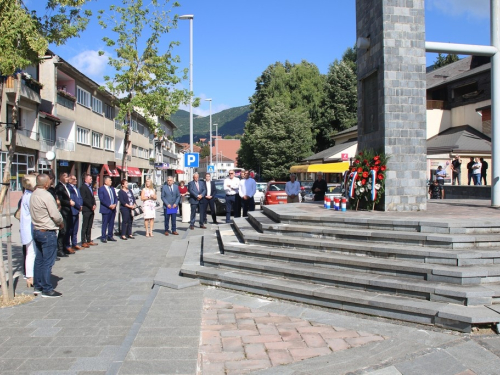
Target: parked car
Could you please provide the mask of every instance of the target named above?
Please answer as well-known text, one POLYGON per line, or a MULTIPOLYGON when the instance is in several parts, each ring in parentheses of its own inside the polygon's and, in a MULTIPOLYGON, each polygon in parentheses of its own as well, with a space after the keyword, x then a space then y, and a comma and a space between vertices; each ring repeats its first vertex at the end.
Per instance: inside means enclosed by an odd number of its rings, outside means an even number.
MULTIPOLYGON (((135 198, 137 199, 140 195, 141 190, 137 184, 138 183, 132 182, 128 182, 128 189, 133 193, 135 198)), ((121 184, 120 184, 115 187, 115 188, 117 195, 121 188, 121 184)))
POLYGON ((285 187, 286 183, 285 181, 272 181, 268 182, 267 186, 261 205, 283 204, 287 204, 287 195, 285 191, 285 187))
MULTIPOLYGON (((341 198, 342 196, 342 188, 340 184, 330 183, 327 184, 327 189, 326 193, 329 197, 333 196, 333 198, 341 198)), ((313 194, 311 190, 309 193, 305 195, 303 201, 308 202, 314 201, 314 192, 313 194)))
MULTIPOLYGON (((224 185, 224 180, 215 180, 216 191, 214 195, 213 193, 216 215, 226 214, 226 194, 224 190, 223 183, 224 185)), ((208 205, 208 210, 210 210, 209 206, 208 205)))
POLYGON ((263 201, 264 195, 267 185, 267 183, 265 182, 257 182, 256 185, 256 192, 254 196, 254 200, 256 205, 261 203, 263 201))

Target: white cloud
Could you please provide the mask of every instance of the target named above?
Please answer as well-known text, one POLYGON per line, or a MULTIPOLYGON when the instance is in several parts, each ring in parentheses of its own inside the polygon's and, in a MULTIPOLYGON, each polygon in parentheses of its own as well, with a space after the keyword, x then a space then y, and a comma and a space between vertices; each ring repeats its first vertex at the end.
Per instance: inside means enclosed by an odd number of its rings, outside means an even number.
POLYGON ((447 15, 456 17, 457 16, 463 16, 484 19, 488 19, 490 15, 490 0, 427 0, 425 5, 430 11, 437 10, 447 15))
POLYGON ((80 53, 68 60, 70 63, 83 73, 93 78, 98 77, 102 79, 108 60, 108 58, 105 53, 103 56, 99 56, 98 51, 92 50, 88 50, 80 53))

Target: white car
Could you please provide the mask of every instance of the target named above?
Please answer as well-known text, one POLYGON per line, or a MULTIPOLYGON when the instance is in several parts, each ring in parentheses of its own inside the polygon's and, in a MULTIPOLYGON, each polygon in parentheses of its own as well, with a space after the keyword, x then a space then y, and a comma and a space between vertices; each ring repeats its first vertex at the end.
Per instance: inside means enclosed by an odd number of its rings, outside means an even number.
MULTIPOLYGON (((128 188, 133 194, 136 199, 139 197, 140 193, 140 189, 136 182, 128 182, 128 188)), ((121 188, 121 184, 120 184, 115 187, 115 188, 117 195, 121 188)))
POLYGON ((256 192, 254 196, 254 201, 256 205, 260 205, 264 198, 264 194, 267 186, 267 183, 263 182, 257 182, 256 185, 256 192))

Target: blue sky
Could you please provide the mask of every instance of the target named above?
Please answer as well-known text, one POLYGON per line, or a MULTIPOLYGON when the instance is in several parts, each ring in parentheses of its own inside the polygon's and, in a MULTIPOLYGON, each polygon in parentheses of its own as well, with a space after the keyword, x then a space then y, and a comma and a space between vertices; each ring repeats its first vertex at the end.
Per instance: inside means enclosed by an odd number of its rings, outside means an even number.
MULTIPOLYGON (((340 59, 346 48, 353 46, 356 38, 355 11, 355 0, 311 0, 307 2, 300 0, 179 0, 181 7, 174 9, 175 14, 194 14, 193 35, 193 85, 195 96, 202 98, 212 98, 212 113, 233 107, 249 104, 248 98, 255 92, 255 81, 268 66, 278 61, 298 63, 303 60, 316 64, 322 73, 327 73, 329 65, 336 59, 340 59)), ((486 45, 490 43, 489 12, 490 0, 425 0, 426 10, 426 40, 431 41, 486 45)), ((103 32, 97 22, 93 21, 89 28, 79 38, 71 40, 64 46, 49 46, 52 50, 98 83, 102 83, 104 74, 111 74, 106 58, 96 55, 99 48, 110 52, 101 40, 103 32)), ((178 28, 164 38, 165 45, 174 39, 182 44, 173 50, 181 59, 181 68, 189 66, 189 21, 179 21, 178 28)), ((120 0, 98 0, 91 3, 91 8, 95 11, 109 8, 109 4, 120 4, 120 0)), ((202 102, 201 106, 193 111, 200 115, 209 115, 209 102, 202 102)), ((26 4, 32 9, 40 9, 41 0, 26 0, 26 4)), ((428 54, 427 65, 433 64, 436 54, 428 54)), ((184 81, 182 86, 189 88, 189 81, 184 81)))

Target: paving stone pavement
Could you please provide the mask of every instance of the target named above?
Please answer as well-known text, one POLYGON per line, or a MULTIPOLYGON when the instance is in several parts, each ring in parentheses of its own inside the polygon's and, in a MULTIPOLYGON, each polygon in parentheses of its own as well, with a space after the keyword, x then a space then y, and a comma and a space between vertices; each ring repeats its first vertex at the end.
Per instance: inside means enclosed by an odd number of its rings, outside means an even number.
MULTIPOLYGON (((491 375, 500 373, 500 338, 493 334, 469 335, 424 326, 353 314, 256 296, 202 285, 178 290, 153 285, 153 279, 159 268, 167 266, 165 257, 175 241, 204 233, 213 235, 216 228, 188 230, 187 224, 178 222, 179 236, 163 236, 163 217, 158 210, 155 238, 145 238, 141 218, 135 218, 134 229, 138 239, 105 244, 81 251, 56 263, 53 272, 57 290, 63 293, 63 297, 54 299, 38 298, 26 305, 0 309, 0 374, 98 375, 103 374, 240 374, 278 375, 321 374, 381 375, 410 374, 491 375), (288 342, 306 346, 302 348, 286 347, 288 342), (222 354, 223 361, 215 361, 215 354, 222 354), (283 324, 290 324, 293 328, 282 328, 283 324)), ((457 216, 466 201, 449 207, 457 216)), ((14 252, 19 256, 19 237, 14 232, 14 252)), ((29 292, 20 279, 16 293, 29 292)), ((95 223, 94 235, 98 232, 99 222, 95 223)))

